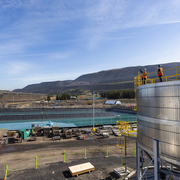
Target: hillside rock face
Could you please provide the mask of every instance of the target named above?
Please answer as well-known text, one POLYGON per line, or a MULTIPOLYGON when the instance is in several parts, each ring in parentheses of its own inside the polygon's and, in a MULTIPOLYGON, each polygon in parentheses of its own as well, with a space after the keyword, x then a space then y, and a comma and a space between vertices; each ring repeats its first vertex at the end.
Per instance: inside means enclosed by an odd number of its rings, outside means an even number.
MULTIPOLYGON (((13 91, 15 92, 36 93, 45 93, 54 94, 68 91, 73 89, 76 90, 76 89, 81 90, 88 90, 92 91, 95 90, 100 92, 103 91, 111 90, 126 89, 133 89, 134 85, 133 81, 135 76, 139 75, 138 74, 139 69, 144 70, 142 69, 146 68, 148 73, 155 72, 157 71, 157 63, 156 65, 138 66, 122 68, 118 69, 106 70, 95 73, 87 74, 81 76, 74 80, 61 81, 49 82, 43 82, 39 84, 35 84, 29 85, 22 89, 17 89, 13 91)), ((180 62, 175 62, 177 63, 172 63, 162 64, 163 69, 167 69, 172 68, 179 66, 180 66, 180 62)), ((165 75, 175 74, 175 70, 171 70, 173 71, 165 71, 164 74, 165 75)), ((151 78, 156 76, 155 74, 154 75, 150 75, 147 77, 151 78)), ((180 72, 180 67, 179 70, 180 72)))
POLYGON ((36 94, 38 93, 34 94, 23 93, 15 92, 0 92, 0 101, 2 106, 4 102, 5 103, 13 103, 14 100, 14 103, 18 102, 22 102, 26 101, 29 102, 34 101, 35 103, 35 101, 44 99, 48 96, 41 94, 36 94))
POLYGON ((12 92, 17 92, 32 93, 36 93, 51 94, 57 93, 60 87, 65 87, 71 83, 72 82, 74 81, 71 80, 66 80, 68 81, 63 81, 47 82, 43 82, 39 84, 35 84, 29 85, 22 89, 17 89, 12 92))

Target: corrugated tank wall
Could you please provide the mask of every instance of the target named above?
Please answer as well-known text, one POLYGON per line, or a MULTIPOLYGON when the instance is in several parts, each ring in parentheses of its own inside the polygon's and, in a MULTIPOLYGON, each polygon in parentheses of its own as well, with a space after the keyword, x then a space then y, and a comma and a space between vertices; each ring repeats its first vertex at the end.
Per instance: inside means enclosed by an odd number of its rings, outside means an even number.
POLYGON ((137 89, 137 111, 138 133, 138 142, 141 147, 151 154, 153 153, 153 138, 159 139, 159 146, 160 157, 168 162, 172 163, 172 164, 180 166, 180 81, 174 81, 170 82, 166 82, 151 84, 140 86, 137 89))

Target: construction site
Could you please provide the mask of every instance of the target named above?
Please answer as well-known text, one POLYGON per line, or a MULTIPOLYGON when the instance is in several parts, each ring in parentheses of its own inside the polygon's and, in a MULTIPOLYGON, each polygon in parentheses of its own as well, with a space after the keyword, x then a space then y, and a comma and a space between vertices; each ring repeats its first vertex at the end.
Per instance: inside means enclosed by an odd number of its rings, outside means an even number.
POLYGON ((71 112, 66 113, 51 111, 46 114, 39 112, 27 114, 27 110, 20 114, 12 110, 6 114, 5 110, 1 111, 2 115, 1 120, 3 127, 1 130, 1 141, 0 152, 1 156, 0 169, 1 179, 11 179, 15 180, 28 179, 97 179, 101 180, 124 179, 138 180, 145 179, 153 179, 157 180, 162 179, 180 179, 180 165, 179 161, 180 135, 179 137, 180 127, 179 121, 180 119, 180 83, 179 79, 180 73, 180 67, 163 70, 162 83, 156 73, 158 72, 148 73, 145 82, 140 74, 134 78, 135 98, 136 103, 133 107, 134 111, 111 109, 109 110, 95 109, 94 105, 92 111, 85 109, 83 113, 71 112), (57 121, 63 117, 65 119, 60 126, 57 121), (172 75, 166 76, 166 71, 172 72, 172 75), (68 120, 72 117, 76 117, 74 120, 68 120), (9 124, 8 129, 5 127, 9 124))

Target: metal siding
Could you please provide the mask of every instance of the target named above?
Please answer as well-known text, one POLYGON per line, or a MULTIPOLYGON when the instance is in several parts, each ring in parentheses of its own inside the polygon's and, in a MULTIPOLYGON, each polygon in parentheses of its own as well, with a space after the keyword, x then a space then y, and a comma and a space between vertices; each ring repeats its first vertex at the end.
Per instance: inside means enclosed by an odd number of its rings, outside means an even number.
POLYGON ((160 156, 167 160, 171 163, 172 162, 179 166, 180 164, 179 159, 180 161, 180 126, 176 125, 175 124, 171 125, 170 121, 174 122, 175 121, 180 122, 180 82, 175 82, 171 81, 173 82, 151 84, 138 87, 137 90, 137 110, 138 108, 137 115, 142 116, 140 121, 137 117, 138 125, 138 141, 141 145, 143 147, 152 151, 153 147, 153 138, 156 138, 160 140, 160 156), (154 120, 153 122, 152 117, 154 120))

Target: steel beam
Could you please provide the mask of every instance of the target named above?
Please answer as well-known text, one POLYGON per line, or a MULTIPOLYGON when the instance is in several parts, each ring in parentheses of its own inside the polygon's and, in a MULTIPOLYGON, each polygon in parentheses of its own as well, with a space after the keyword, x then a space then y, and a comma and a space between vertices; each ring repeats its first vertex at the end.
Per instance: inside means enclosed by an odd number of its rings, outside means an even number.
POLYGON ((154 158, 154 180, 159 180, 159 163, 158 159, 159 151, 159 140, 155 139, 153 139, 153 144, 154 158))
POLYGON ((141 150, 140 145, 139 147, 137 140, 136 142, 136 168, 137 176, 137 180, 140 180, 141 175, 140 166, 140 148, 141 150))

